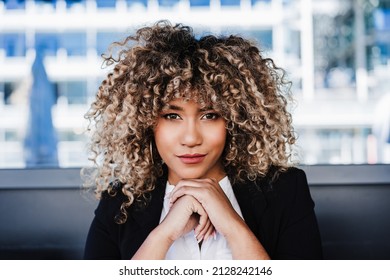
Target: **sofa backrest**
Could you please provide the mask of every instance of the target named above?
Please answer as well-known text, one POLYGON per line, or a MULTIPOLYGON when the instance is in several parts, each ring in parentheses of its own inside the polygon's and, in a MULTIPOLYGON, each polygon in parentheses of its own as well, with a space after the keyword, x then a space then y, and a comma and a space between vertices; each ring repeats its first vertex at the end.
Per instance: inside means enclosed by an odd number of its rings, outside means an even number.
MULTIPOLYGON (((79 169, 42 169, 0 170, 0 259, 81 259, 86 237, 97 203, 92 194, 82 191, 79 169)), ((353 165, 349 166, 300 166, 306 172, 312 196, 316 204, 316 212, 321 234, 325 259, 390 259, 390 165, 353 165)))

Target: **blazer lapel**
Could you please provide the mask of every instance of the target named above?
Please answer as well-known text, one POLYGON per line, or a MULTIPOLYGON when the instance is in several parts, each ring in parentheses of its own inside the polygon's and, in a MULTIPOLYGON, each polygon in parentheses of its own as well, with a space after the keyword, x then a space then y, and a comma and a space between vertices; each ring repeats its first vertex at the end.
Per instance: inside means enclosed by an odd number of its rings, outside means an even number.
POLYGON ((245 221, 248 226, 255 235, 259 237, 260 233, 259 230, 262 217, 267 205, 265 197, 260 185, 261 181, 248 181, 241 184, 233 184, 233 190, 239 205, 245 221))
POLYGON ((121 233, 122 238, 121 245, 121 252, 124 259, 130 259, 137 251, 153 229, 158 226, 160 220, 165 190, 165 186, 162 179, 157 180, 155 188, 150 194, 149 199, 146 205, 142 207, 138 205, 131 206, 128 213, 131 217, 126 224, 126 226, 121 233))
POLYGON ((159 223, 164 200, 165 188, 167 180, 165 173, 163 176, 158 178, 156 182, 155 189, 149 194, 149 199, 146 206, 135 209, 131 212, 132 217, 139 227, 145 228, 149 228, 154 229, 159 223))
POLYGON ((134 209, 131 214, 134 220, 138 226, 143 228, 147 227, 148 228, 152 227, 152 228, 156 227, 159 223, 159 221, 163 205, 163 201, 164 193, 165 188, 156 185, 156 188, 151 192, 151 196, 148 202, 147 206, 139 209, 134 209))

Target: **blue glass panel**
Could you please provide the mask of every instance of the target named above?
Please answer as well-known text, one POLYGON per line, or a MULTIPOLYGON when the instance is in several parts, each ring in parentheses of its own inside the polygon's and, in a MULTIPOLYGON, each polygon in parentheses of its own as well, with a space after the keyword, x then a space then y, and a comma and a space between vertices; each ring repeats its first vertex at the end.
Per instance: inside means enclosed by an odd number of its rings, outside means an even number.
POLYGON ((190 0, 190 6, 196 7, 199 6, 209 6, 210 4, 210 0, 190 0))
POLYGON ((0 84, 0 92, 3 92, 3 102, 6 104, 10 104, 11 102, 10 98, 16 87, 16 83, 9 82, 5 82, 0 84))
POLYGON ((4 34, 0 34, 0 48, 5 50, 5 52, 6 56, 11 57, 21 56, 25 56, 26 50, 25 34, 19 33, 9 33, 4 34))
POLYGON ((136 5, 140 4, 146 7, 147 7, 147 2, 149 1, 145 0, 128 0, 126 1, 128 5, 129 6, 133 6, 131 5, 138 4, 136 5))
POLYGON ((87 45, 86 34, 84 33, 64 33, 59 35, 59 48, 64 48, 67 50, 67 54, 70 56, 85 56, 87 52, 87 45))
POLYGON ((56 0, 35 0, 36 3, 41 4, 52 4, 54 7, 56 3, 56 0))
POLYGON ((69 104, 86 104, 87 100, 87 85, 86 81, 68 81, 64 82, 58 82, 57 84, 58 92, 59 96, 64 96, 66 97, 69 104))
POLYGON ((65 0, 67 8, 71 7, 73 4, 80 3, 85 3, 86 0, 65 0))
POLYGON ((272 1, 273 0, 251 0, 252 5, 256 5, 258 3, 270 4, 272 1))
POLYGON ((160 6, 167 7, 171 7, 175 5, 180 1, 178 0, 158 0, 160 6))
POLYGON ((390 43, 377 43, 376 47, 377 46, 379 48, 380 52, 380 62, 382 65, 386 65, 390 58, 390 43))
POLYGON ((231 34, 241 36, 248 39, 256 41, 261 49, 272 49, 273 45, 272 39, 273 35, 272 30, 268 29, 252 29, 232 28, 227 27, 222 29, 222 34, 229 35, 231 34))
POLYGON ((116 1, 114 0, 96 0, 97 7, 100 8, 115 8, 116 5, 116 1))
POLYGON ((221 5, 224 6, 239 6, 240 4, 240 0, 220 0, 221 5))
POLYGON ((39 49, 43 50, 44 54, 44 55, 51 56, 56 56, 57 51, 58 47, 58 43, 57 34, 53 33, 37 33, 35 36, 35 49, 39 49))
POLYGON ((124 38, 120 38, 118 34, 118 33, 103 32, 99 32, 98 34, 97 32, 97 45, 96 47, 97 53, 99 56, 108 52, 108 49, 111 43, 112 43, 115 41, 120 41, 124 38))
POLYGON ((272 30, 255 30, 248 32, 250 37, 251 38, 255 38, 259 43, 261 49, 272 49, 273 47, 272 36, 273 38, 272 30))
POLYGON ((390 9, 379 9, 374 12, 374 20, 375 28, 378 30, 390 30, 390 9))
POLYGON ((6 9, 24 9, 25 7, 25 0, 4 0, 6 9))

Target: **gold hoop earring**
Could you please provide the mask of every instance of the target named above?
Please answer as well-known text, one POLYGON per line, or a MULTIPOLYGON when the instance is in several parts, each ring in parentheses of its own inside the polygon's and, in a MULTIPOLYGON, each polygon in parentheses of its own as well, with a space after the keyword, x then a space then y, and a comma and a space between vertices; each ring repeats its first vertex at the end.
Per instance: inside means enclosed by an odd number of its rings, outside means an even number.
POLYGON ((153 145, 151 140, 150 145, 150 151, 151 163, 154 164, 153 151, 153 145))

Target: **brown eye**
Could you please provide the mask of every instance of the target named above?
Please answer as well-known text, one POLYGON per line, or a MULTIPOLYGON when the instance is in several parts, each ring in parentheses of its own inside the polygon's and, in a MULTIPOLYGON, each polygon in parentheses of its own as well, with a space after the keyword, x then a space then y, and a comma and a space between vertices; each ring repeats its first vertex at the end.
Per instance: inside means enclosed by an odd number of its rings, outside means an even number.
POLYGON ((162 116, 164 119, 171 120, 176 120, 181 119, 179 115, 174 113, 167 113, 169 114, 165 114, 162 116))
POLYGON ((219 118, 220 116, 216 113, 208 113, 204 115, 203 115, 202 119, 211 120, 215 120, 219 118))

